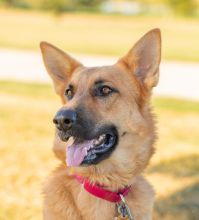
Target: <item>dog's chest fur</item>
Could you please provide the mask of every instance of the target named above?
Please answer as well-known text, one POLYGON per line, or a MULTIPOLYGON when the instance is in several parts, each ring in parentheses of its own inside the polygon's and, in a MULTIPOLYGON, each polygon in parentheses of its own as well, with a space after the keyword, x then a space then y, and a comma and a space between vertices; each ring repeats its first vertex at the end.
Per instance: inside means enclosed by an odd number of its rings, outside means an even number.
MULTIPOLYGON (((48 181, 44 188, 45 203, 44 211, 45 219, 52 220, 106 220, 111 220, 117 217, 117 213, 115 203, 108 202, 104 200, 95 197, 86 192, 82 185, 78 183, 74 177, 68 177, 66 167, 62 166, 56 170, 48 181)), ((148 183, 142 176, 138 177, 133 186, 131 191, 128 195, 126 199, 129 206, 135 218, 141 220, 148 220, 152 218, 148 213, 152 213, 152 209, 154 197, 154 193, 151 187, 148 183)))
POLYGON ((95 219, 99 219, 103 220, 112 219, 115 214, 115 204, 110 202, 104 201, 106 200, 99 199, 91 195, 87 192, 85 190, 81 185, 80 187, 80 191, 78 195, 77 200, 76 202, 79 209, 84 220, 85 219, 91 220, 95 219))

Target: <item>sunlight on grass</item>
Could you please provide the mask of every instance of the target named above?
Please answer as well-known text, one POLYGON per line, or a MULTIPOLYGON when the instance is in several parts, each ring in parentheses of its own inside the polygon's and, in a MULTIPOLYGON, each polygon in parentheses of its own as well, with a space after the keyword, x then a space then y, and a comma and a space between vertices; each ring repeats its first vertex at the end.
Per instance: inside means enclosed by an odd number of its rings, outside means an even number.
MULTIPOLYGON (((0 95, 0 114, 1 118, 0 123, 1 134, 0 141, 0 151, 1 159, 0 168, 1 172, 0 187, 0 219, 5 220, 9 219, 16 220, 36 220, 42 218, 42 197, 41 193, 42 183, 48 174, 58 163, 51 151, 54 129, 52 122, 52 118, 55 112, 60 105, 59 98, 54 94, 52 86, 46 85, 30 84, 10 82, 0 82, 0 86, 1 90, 0 95)), ((199 177, 198 173, 199 167, 199 103, 167 98, 155 98, 153 101, 158 120, 159 139, 156 145, 157 151, 152 159, 151 163, 146 172, 146 175, 154 187, 157 193, 157 197, 154 220, 172 220, 176 219, 185 220, 196 220, 199 215, 199 177)))
POLYGON ((54 99, 51 98, 55 96, 50 86, 27 84, 7 83, 5 82, 1 84, 0 106, 1 105, 0 113, 1 117, 0 127, 1 131, 0 146, 0 154, 2 159, 0 166, 1 173, 0 188, 1 188, 0 193, 2 199, 0 203, 0 219, 41 219, 41 187, 43 179, 52 168, 56 166, 56 161, 50 149, 53 138, 53 126, 51 122, 51 119, 56 108, 55 105, 59 106, 58 100, 54 99))
POLYGON ((199 36, 199 23, 198 19, 191 19, 168 17, 152 17, 109 15, 78 13, 67 13, 63 16, 57 17, 49 13, 28 11, 12 10, 4 10, 0 9, 0 46, 2 47, 39 50, 39 42, 43 40, 53 43, 69 52, 74 52, 88 54, 115 55, 120 56, 126 53, 141 36, 151 29, 159 27, 162 31, 163 51, 162 49, 163 57, 170 60, 199 61, 199 46, 198 42, 199 36))

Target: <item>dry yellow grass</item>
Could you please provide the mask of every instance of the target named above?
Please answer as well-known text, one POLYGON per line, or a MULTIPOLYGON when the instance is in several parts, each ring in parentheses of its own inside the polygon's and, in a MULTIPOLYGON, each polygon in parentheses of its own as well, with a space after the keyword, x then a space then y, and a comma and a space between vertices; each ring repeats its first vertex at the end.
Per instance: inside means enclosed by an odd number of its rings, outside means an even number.
MULTIPOLYGON (((0 144, 0 154, 1 158, 0 169, 1 174, 0 183, 0 220, 37 220, 42 218, 42 204, 41 187, 43 181, 50 171, 55 167, 58 162, 54 157, 51 150, 54 129, 51 121, 54 113, 60 105, 59 99, 54 93, 52 88, 47 85, 42 85, 7 82, 0 82, 0 86, 1 90, 0 95, 0 127, 1 131, 0 144)), ((185 220, 194 220, 198 219, 199 213, 199 177, 198 173, 199 167, 199 103, 163 98, 156 98, 154 101, 155 109, 158 119, 159 140, 157 144, 157 151, 151 162, 150 166, 147 170, 146 175, 153 185, 157 193, 157 200, 155 208, 155 220, 172 220, 176 219, 185 220)))
POLYGON ((64 49, 67 51, 90 54, 119 55, 126 53, 133 44, 144 34, 149 30, 158 27, 162 30, 163 50, 163 58, 174 60, 199 61, 199 46, 198 42, 199 36, 199 19, 193 19, 177 18, 169 16, 161 17, 151 17, 111 15, 90 14, 80 13, 67 13, 60 17, 56 17, 49 13, 29 11, 11 10, 4 10, 0 9, 0 47, 4 47, 26 49, 38 49, 39 42, 43 40, 51 42, 64 49))

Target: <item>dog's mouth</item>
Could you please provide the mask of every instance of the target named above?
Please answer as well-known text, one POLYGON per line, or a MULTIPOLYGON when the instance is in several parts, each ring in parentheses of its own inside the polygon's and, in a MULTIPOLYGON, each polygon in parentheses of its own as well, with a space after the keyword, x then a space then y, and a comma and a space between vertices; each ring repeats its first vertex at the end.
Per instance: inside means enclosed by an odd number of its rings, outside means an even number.
POLYGON ((99 163, 102 160, 107 158, 111 153, 114 149, 117 143, 118 136, 117 136, 116 132, 107 132, 109 133, 104 133, 99 135, 95 138, 88 140, 83 140, 73 137, 74 141, 73 144, 67 147, 67 165, 70 166, 90 165, 99 163))

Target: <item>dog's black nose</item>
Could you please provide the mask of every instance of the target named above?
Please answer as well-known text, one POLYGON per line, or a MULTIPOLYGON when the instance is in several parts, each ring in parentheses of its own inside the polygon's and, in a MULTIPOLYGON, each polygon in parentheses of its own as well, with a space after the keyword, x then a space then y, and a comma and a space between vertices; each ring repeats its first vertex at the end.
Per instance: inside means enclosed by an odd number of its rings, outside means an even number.
POLYGON ((71 127, 75 124, 77 119, 77 115, 75 110, 67 109, 69 110, 65 109, 62 109, 58 111, 55 116, 53 120, 53 122, 59 130, 63 130, 66 131, 70 129, 71 129, 71 127))

